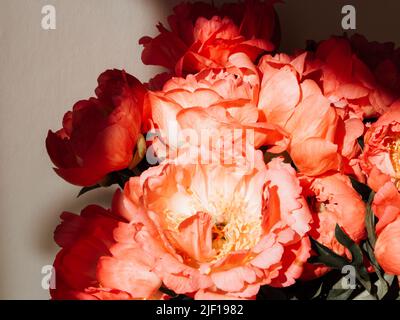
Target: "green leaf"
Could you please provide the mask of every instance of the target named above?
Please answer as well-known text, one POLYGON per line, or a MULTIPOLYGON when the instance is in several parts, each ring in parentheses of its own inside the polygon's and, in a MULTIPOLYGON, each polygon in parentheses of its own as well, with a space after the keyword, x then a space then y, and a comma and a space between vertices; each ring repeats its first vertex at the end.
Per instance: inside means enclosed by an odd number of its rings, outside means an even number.
POLYGON ((391 286, 396 279, 397 281, 397 277, 392 275, 385 275, 383 276, 384 277, 380 276, 378 281, 374 284, 376 285, 378 289, 377 291, 377 295, 379 299, 383 299, 389 291, 391 286))
POLYGON ((366 241, 364 244, 364 248, 368 255, 370 261, 374 269, 376 274, 378 277, 378 281, 374 284, 375 288, 373 289, 379 299, 381 299, 386 295, 389 290, 390 285, 385 278, 387 278, 387 277, 383 272, 380 267, 375 257, 374 251, 369 242, 370 241, 366 241))
POLYGON ((309 262, 315 264, 323 264, 331 268, 340 269, 341 269, 346 265, 350 263, 347 259, 337 254, 327 247, 313 239, 314 238, 310 238, 313 250, 314 250, 317 255, 317 256, 310 257, 309 262))
POLYGON ((382 279, 383 273, 376 259, 373 248, 372 247, 368 241, 365 241, 363 245, 363 248, 364 250, 367 254, 370 262, 374 268, 378 277, 382 279))
POLYGON ((348 249, 352 255, 352 259, 351 264, 356 268, 357 274, 357 278, 364 287, 371 293, 372 286, 369 275, 364 265, 363 253, 360 247, 343 231, 339 225, 336 225, 335 231, 335 235, 338 242, 348 249))
POLYGON ((351 264, 355 266, 358 266, 363 265, 363 254, 361 248, 345 233, 339 225, 336 225, 335 232, 335 236, 339 243, 343 245, 345 247, 351 252, 352 258, 351 264))
POLYGON ((362 150, 364 150, 365 145, 364 141, 364 137, 362 136, 357 139, 358 143, 362 150))
POLYGON ((384 275, 383 281, 379 278, 374 284, 374 294, 372 294, 366 290, 357 295, 354 299, 355 300, 382 300, 388 295, 389 291, 393 286, 396 291, 396 284, 394 280, 397 279, 395 276, 388 275, 384 275))
POLYGON ((122 170, 118 171, 112 173, 109 175, 112 182, 111 184, 118 184, 122 190, 124 187, 127 181, 129 181, 130 178, 134 176, 134 174, 131 170, 127 169, 122 170))
POLYGON ((326 298, 326 300, 348 300, 354 292, 354 289, 344 289, 342 284, 343 278, 344 277, 340 277, 336 283, 332 285, 331 289, 330 289, 326 298))
POLYGON ((361 196, 364 202, 368 202, 369 201, 372 190, 369 186, 365 184, 360 182, 353 177, 349 176, 351 177, 349 177, 353 187, 361 196))
POLYGON ((87 193, 88 192, 89 192, 96 189, 100 188, 102 187, 98 184, 95 185, 86 187, 83 187, 78 194, 77 197, 78 198, 87 193))
POLYGON ((353 290, 349 289, 332 289, 329 293, 326 299, 327 300, 348 300, 351 296, 353 294, 353 290))
POLYGON ((146 154, 146 141, 143 135, 139 135, 139 137, 136 146, 136 150, 134 154, 131 162, 128 167, 128 169, 132 170, 137 167, 140 162, 142 161, 146 154))
POLYGON ((376 222, 375 215, 373 211, 371 206, 374 199, 375 193, 371 192, 367 205, 366 217, 365 222, 367 233, 368 239, 364 244, 364 248, 373 267, 377 276, 378 276, 378 280, 375 284, 375 289, 378 299, 382 299, 386 295, 389 290, 389 284, 385 278, 385 276, 375 257, 374 249, 377 237, 376 234, 376 222))
POLYGON ((378 299, 375 295, 371 294, 368 290, 365 290, 363 291, 355 297, 354 298, 353 300, 358 300, 367 301, 374 300, 378 300, 378 299))
POLYGON ((171 297, 177 297, 178 295, 173 291, 167 288, 168 287, 161 286, 159 289, 159 291, 171 297))
POLYGON ((371 192, 367 205, 366 220, 365 219, 366 228, 368 236, 368 240, 372 248, 373 249, 374 249, 376 241, 375 220, 375 215, 371 207, 375 194, 374 192, 371 192))
POLYGON ((323 287, 323 283, 321 283, 317 290, 311 298, 310 300, 313 300, 319 298, 322 293, 323 287))

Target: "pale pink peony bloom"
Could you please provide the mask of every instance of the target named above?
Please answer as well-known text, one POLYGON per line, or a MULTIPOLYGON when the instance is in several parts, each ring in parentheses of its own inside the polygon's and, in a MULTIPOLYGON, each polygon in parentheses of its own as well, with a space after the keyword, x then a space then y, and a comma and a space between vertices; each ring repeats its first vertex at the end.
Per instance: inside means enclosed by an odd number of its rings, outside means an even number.
POLYGON ((310 256, 310 244, 307 234, 310 229, 311 216, 298 179, 295 170, 277 158, 265 166, 258 152, 257 165, 251 170, 238 166, 204 165, 184 165, 177 163, 166 163, 144 172, 141 177, 131 179, 122 193, 117 193, 113 208, 130 221, 129 225, 122 224, 115 234, 118 245, 126 251, 133 250, 138 254, 114 256, 114 263, 100 263, 99 270, 100 280, 114 274, 112 285, 116 288, 125 287, 130 281, 134 281, 136 269, 127 267, 116 273, 114 266, 129 260, 133 266, 142 261, 150 262, 150 269, 156 273, 166 287, 180 294, 189 294, 199 299, 228 297, 233 298, 254 298, 262 284, 282 287, 292 285, 302 272, 302 266, 310 256))
POLYGON ((288 141, 285 131, 273 124, 268 124, 260 120, 261 115, 258 107, 260 84, 259 70, 244 53, 238 53, 230 56, 227 68, 206 69, 195 75, 190 75, 185 78, 173 78, 166 83, 162 91, 150 93, 148 101, 155 129, 159 130, 163 140, 170 148, 180 148, 187 142, 185 134, 189 131, 195 136, 190 143, 198 148, 202 148, 209 143, 209 139, 219 140, 221 144, 233 145, 231 143, 250 144, 257 148, 261 146, 268 146, 272 152, 281 152, 286 149, 288 141))

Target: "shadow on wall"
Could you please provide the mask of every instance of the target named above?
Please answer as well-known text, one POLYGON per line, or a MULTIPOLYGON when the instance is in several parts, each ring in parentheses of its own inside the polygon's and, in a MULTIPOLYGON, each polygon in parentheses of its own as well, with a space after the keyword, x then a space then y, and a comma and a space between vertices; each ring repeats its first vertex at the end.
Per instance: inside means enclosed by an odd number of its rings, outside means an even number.
MULTIPOLYGON (((83 195, 79 198, 72 197, 70 192, 64 196, 59 196, 59 199, 54 199, 46 205, 47 209, 45 211, 49 213, 48 216, 53 218, 46 220, 42 230, 49 230, 46 234, 45 232, 38 234, 38 241, 39 247, 42 252, 54 254, 54 244, 53 234, 56 227, 61 221, 60 214, 64 211, 66 211, 78 214, 88 205, 95 204, 110 209, 112 198, 117 188, 115 185, 110 187, 96 190, 83 195), (57 205, 53 204, 57 203, 57 205)), ((78 186, 76 189, 76 194, 80 191, 78 186)), ((59 183, 65 183, 61 179, 59 183)))
POLYGON ((93 203, 107 207, 111 206, 112 189, 97 190, 76 200, 79 187, 70 186, 55 175, 44 147, 44 143, 48 128, 55 130, 59 128, 63 114, 77 101, 92 96, 98 74, 108 68, 124 68, 146 82, 155 68, 140 63, 140 48, 137 42, 140 36, 156 34, 156 25, 159 20, 164 21, 176 1, 122 0, 117 1, 101 0, 81 0, 71 1, 55 0, 21 1, 1 0, 0 5, 0 41, 6 43, 0 61, 1 114, 0 121, 0 143, 2 147, 0 153, 0 209, 2 216, 0 227, 0 299, 48 299, 48 291, 41 289, 42 267, 52 263, 58 249, 53 239, 54 228, 59 224, 59 216, 62 211, 78 213, 86 206, 93 203), (45 31, 41 28, 41 7, 50 3, 57 8, 57 30, 45 31))
MULTIPOLYGON (((41 232, 37 233, 37 242, 38 248, 41 254, 49 257, 49 264, 53 261, 56 253, 59 249, 54 242, 53 236, 55 228, 60 222, 60 215, 63 211, 67 211, 78 214, 88 205, 92 204, 96 204, 110 209, 112 198, 118 186, 112 186, 108 188, 97 189, 85 194, 79 198, 75 197, 81 188, 73 186, 65 186, 67 183, 53 173, 54 179, 58 185, 65 185, 60 188, 69 190, 62 194, 55 192, 58 196, 55 200, 54 198, 45 205, 45 215, 52 218, 47 219, 41 229, 41 232)), ((159 17, 155 21, 144 21, 141 23, 148 23, 153 31, 154 35, 158 32, 156 26, 159 21, 166 23, 166 18, 172 10, 175 5, 181 2, 180 0, 154 0, 151 2, 145 0, 142 7, 153 12, 149 15, 159 17)), ((131 39, 139 48, 138 39, 131 39)), ((149 66, 143 66, 142 69, 153 68, 149 66)), ((134 62, 137 64, 143 63, 139 60, 134 62)), ((143 75, 133 74, 139 78, 143 75)), ((135 15, 140 15, 140 12, 136 12, 135 15)), ((43 152, 47 155, 46 149, 43 152)), ((94 84, 96 79, 92 79, 94 84)), ((89 96, 93 92, 88 92, 89 96)), ((149 35, 144 33, 142 36, 149 35)), ((138 0, 130 0, 135 2, 138 0)), ((47 162, 51 165, 50 161, 47 162)))
MULTIPOLYGON (((94 190, 84 195, 79 198, 75 198, 73 193, 79 194, 78 193, 80 189, 79 187, 70 186, 65 194, 57 198, 53 198, 47 202, 45 211, 49 213, 45 215, 51 218, 46 221, 42 228, 41 232, 37 234, 37 238, 39 250, 44 254, 53 255, 55 251, 55 244, 53 238, 53 234, 56 227, 60 222, 60 215, 63 211, 67 211, 78 214, 87 206, 91 204, 96 204, 104 207, 105 208, 110 208, 113 195, 117 187, 113 186, 106 188, 94 190)), ((146 10, 153 10, 155 16, 159 17, 159 20, 166 24, 166 17, 171 13, 174 6, 181 2, 181 0, 154 0, 151 4, 146 0, 146 10)), ((148 21, 148 23, 154 26, 154 35, 157 34, 157 30, 156 26, 159 21, 148 21)), ((59 179, 58 184, 66 184, 66 182, 59 178, 58 178, 54 172, 54 179, 59 179)), ((137 61, 137 63, 141 63, 141 61, 137 61)), ((47 153, 44 149, 43 152, 47 153)), ((137 42, 139 39, 135 39, 137 42)))
POLYGON ((400 10, 400 2, 395 0, 387 1, 383 3, 372 0, 327 0, 323 1, 317 0, 285 0, 285 4, 281 4, 277 5, 278 13, 280 18, 282 29, 282 41, 281 50, 285 52, 292 52, 298 48, 304 48, 304 44, 306 40, 322 40, 334 35, 341 35, 346 31, 342 29, 341 23, 343 18, 342 9, 345 5, 353 5, 356 10, 356 29, 347 31, 347 34, 359 33, 367 37, 369 41, 390 42, 394 42, 400 46, 400 35, 398 32, 400 25, 400 21, 397 17, 400 10))
MULTIPOLYGON (((104 206, 105 208, 109 208, 111 204, 111 199, 116 189, 115 185, 109 188, 97 189, 86 194, 79 198, 75 198, 75 194, 77 195, 80 189, 79 187, 70 186, 65 194, 57 199, 53 199, 48 203, 46 212, 50 212, 46 215, 53 218, 45 222, 49 225, 45 228, 50 231, 47 233, 42 232, 39 236, 39 245, 42 251, 49 252, 54 252, 54 244, 53 239, 48 235, 52 235, 55 228, 60 221, 59 218, 59 214, 68 207, 68 211, 78 214, 86 206, 92 204, 98 204, 104 206), (54 205, 56 203, 56 208, 54 205)), ((181 1, 179 0, 153 0, 156 4, 146 6, 146 10, 154 10, 156 16, 158 16, 160 20, 165 20, 167 13, 172 12, 172 8, 181 1)), ((159 21, 149 21, 145 22, 154 26, 154 35, 157 32, 156 25, 159 21)), ((54 177, 57 181, 58 184, 67 184, 61 178, 57 177, 56 173, 53 173, 54 177)), ((43 153, 48 154, 44 148, 43 153)), ((133 39, 133 41, 137 41, 140 39, 133 39)), ((50 161, 46 160, 46 161, 51 165, 50 161)), ((137 61, 137 63, 141 63, 141 61, 137 61)), ((94 84, 96 79, 93 79, 94 84)), ((92 94, 90 91, 88 95, 92 94)), ((43 145, 45 140, 43 138, 43 145)), ((143 1, 147 3, 149 1, 143 1)))

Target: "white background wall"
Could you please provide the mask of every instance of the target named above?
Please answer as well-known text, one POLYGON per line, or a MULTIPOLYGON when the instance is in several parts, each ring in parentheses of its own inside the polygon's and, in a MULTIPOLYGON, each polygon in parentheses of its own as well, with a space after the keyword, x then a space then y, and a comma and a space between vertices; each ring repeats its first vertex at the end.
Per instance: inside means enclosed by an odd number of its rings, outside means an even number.
MULTIPOLYGON (((63 114, 77 101, 91 96, 96 85, 97 76, 107 68, 123 68, 145 82, 154 74, 158 68, 142 66, 140 59, 141 50, 136 41, 143 35, 154 35, 156 22, 164 19, 178 1, 156 0, 0 0, 0 299, 48 299, 48 293, 41 288, 41 269, 43 265, 51 264, 58 249, 52 239, 53 231, 59 220, 59 214, 64 210, 79 212, 86 204, 97 203, 108 206, 113 190, 96 191, 76 200, 78 189, 65 183, 53 173, 51 164, 46 153, 44 143, 48 129, 59 129, 63 114), (41 27, 41 7, 47 4, 55 5, 57 12, 57 30, 44 32, 41 27)), ((323 0, 287 0, 285 5, 279 6, 283 32, 282 48, 288 50, 303 46, 306 39, 323 39, 332 34, 341 34, 341 7, 345 4, 354 4, 357 8, 358 21, 357 31, 374 40, 400 42, 398 13, 400 8, 398 0, 368 0, 349 1, 323 0)))

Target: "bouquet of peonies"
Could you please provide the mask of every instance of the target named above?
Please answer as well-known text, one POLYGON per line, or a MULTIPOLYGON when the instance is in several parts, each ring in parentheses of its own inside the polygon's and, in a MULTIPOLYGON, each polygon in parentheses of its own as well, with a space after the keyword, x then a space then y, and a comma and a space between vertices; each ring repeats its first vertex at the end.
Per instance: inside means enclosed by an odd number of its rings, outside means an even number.
POLYGON ((55 241, 62 248, 54 261, 56 284, 50 295, 56 299, 399 299, 400 249, 400 53, 392 44, 369 42, 362 36, 334 37, 320 43, 308 42, 307 49, 288 55, 277 51, 280 39, 280 27, 274 1, 249 0, 217 6, 200 2, 179 4, 168 18, 168 27, 158 24, 158 36, 141 38, 143 64, 164 66, 167 70, 144 84, 123 70, 108 70, 100 75, 94 97, 78 102, 65 114, 60 131, 48 133, 46 145, 57 174, 68 182, 82 187, 80 194, 102 187, 118 186, 110 210, 91 204, 78 215, 67 212, 61 214, 62 223, 55 230, 55 241))

